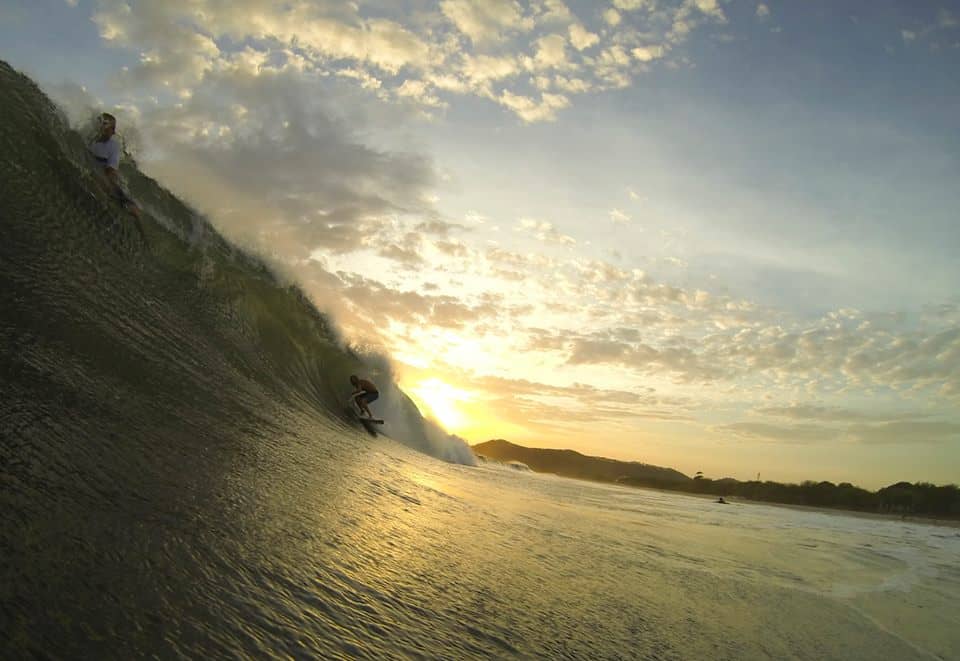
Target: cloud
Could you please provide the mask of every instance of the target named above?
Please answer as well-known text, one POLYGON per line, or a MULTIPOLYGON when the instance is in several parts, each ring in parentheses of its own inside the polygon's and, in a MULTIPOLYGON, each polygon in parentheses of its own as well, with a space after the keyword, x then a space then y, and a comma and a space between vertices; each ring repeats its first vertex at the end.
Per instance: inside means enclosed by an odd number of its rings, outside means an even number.
POLYGON ((532 0, 531 7, 537 14, 537 23, 565 22, 571 20, 572 14, 566 4, 560 0, 543 0, 542 7, 537 8, 537 0, 532 0))
POLYGON ((538 241, 556 243, 566 245, 572 245, 576 243, 576 240, 569 236, 558 232, 551 223, 530 218, 521 218, 518 223, 520 229, 533 235, 538 241))
POLYGON ((614 223, 625 223, 630 221, 631 217, 627 214, 619 209, 615 208, 609 211, 609 215, 611 219, 614 223))
POLYGON ((166 10, 155 4, 139 7, 136 14, 125 4, 117 2, 101 2, 91 19, 98 27, 101 38, 113 45, 137 48, 140 52, 139 61, 134 67, 126 69, 121 79, 123 85, 139 84, 169 86, 174 89, 198 82, 206 72, 214 67, 221 52, 215 41, 207 35, 197 31, 194 25, 177 23, 166 10))
POLYGON ((932 50, 938 50, 944 45, 941 39, 951 39, 951 33, 955 33, 956 29, 960 25, 960 21, 954 13, 946 9, 939 9, 935 20, 922 23, 915 22, 912 27, 899 30, 903 44, 910 44, 914 42, 927 42, 932 50))
POLYGON ((410 270, 416 269, 422 266, 426 262, 420 253, 420 246, 418 240, 404 244, 394 243, 388 243, 380 247, 377 252, 378 255, 395 262, 410 270))
POLYGON ((614 0, 613 4, 615 8, 624 11, 634 11, 643 8, 652 8, 654 5, 654 0, 614 0))
POLYGON ((960 424, 947 422, 906 420, 889 422, 872 425, 856 425, 851 427, 850 431, 854 439, 858 442, 869 444, 900 444, 904 445, 923 444, 933 444, 960 441, 960 424))
POLYGON ((213 214, 218 224, 232 234, 255 242, 266 241, 287 259, 303 259, 318 248, 340 253, 363 249, 366 235, 378 233, 394 219, 409 215, 421 220, 436 216, 427 194, 437 179, 431 160, 419 153, 382 151, 363 144, 352 121, 336 115, 349 107, 349 96, 339 96, 329 80, 288 70, 251 71, 239 66, 206 74, 205 83, 191 97, 174 106, 147 107, 139 121, 146 139, 162 156, 146 160, 143 166, 202 210, 213 214), (331 109, 335 98, 338 110, 331 109))
POLYGON ((382 81, 366 71, 349 68, 337 70, 336 75, 340 77, 352 79, 357 81, 363 89, 374 90, 380 89, 382 85, 382 81))
POLYGON ((447 256, 459 259, 463 259, 468 257, 470 253, 469 248, 463 242, 457 241, 438 241, 433 244, 436 249, 447 256))
POLYGON ((487 94, 492 94, 487 83, 510 77, 518 73, 521 69, 518 62, 515 58, 508 56, 468 55, 464 57, 463 73, 475 88, 485 89, 487 94))
POLYGON ((569 98, 563 95, 542 93, 539 101, 531 97, 517 95, 505 90, 498 99, 501 104, 509 108, 526 122, 549 121, 556 119, 556 111, 569 105, 569 98))
POLYGON ((570 94, 581 94, 589 92, 592 88, 591 83, 581 78, 568 78, 558 74, 553 80, 553 84, 559 91, 566 92, 570 94))
POLYGON ((769 407, 757 409, 758 414, 801 421, 791 425, 750 422, 737 423, 720 427, 721 431, 732 432, 742 437, 754 437, 787 442, 841 439, 858 443, 871 444, 905 445, 945 443, 960 440, 960 424, 954 422, 930 420, 930 413, 900 413, 881 411, 864 412, 837 407, 828 407, 816 404, 795 403, 788 406, 769 407))
POLYGON ((498 248, 490 248, 485 252, 485 257, 488 262, 496 266, 510 268, 524 273, 549 271, 556 269, 558 265, 556 260, 542 254, 534 253, 523 254, 498 248))
MULTIPOLYGON (((479 312, 478 302, 460 298, 449 326, 483 334, 493 346, 506 345, 572 374, 626 373, 642 374, 648 382, 670 381, 678 386, 711 383, 711 392, 768 393, 776 389, 837 397, 837 389, 900 388, 907 399, 915 388, 938 389, 934 396, 949 399, 945 386, 957 382, 960 329, 950 326, 953 318, 948 305, 930 318, 948 325, 939 332, 898 330, 888 325, 864 326, 864 315, 852 310, 838 311, 810 324, 787 325, 782 314, 719 295, 657 282, 642 272, 597 260, 547 258, 543 254, 490 248, 482 258, 454 244, 448 246, 452 259, 485 278, 485 290, 499 292, 495 311, 479 312), (531 324, 535 308, 560 316, 569 327, 544 330, 531 324), (854 363, 850 361, 867 348, 882 357, 854 363), (907 371, 889 373, 884 365, 907 371), (512 285, 514 281, 526 283, 521 290, 512 285)), ((930 422, 925 413, 900 416, 800 401, 793 404, 766 407, 756 410, 774 421, 746 421, 725 431, 741 437, 796 443, 838 439, 855 442, 890 442, 896 428, 887 423, 930 422), (777 418, 796 422, 783 425, 777 418)), ((525 217, 517 227, 544 245, 544 237, 558 232, 550 223, 525 217)), ((402 308, 391 312, 390 319, 416 327, 424 323, 414 307, 404 319, 402 308)), ((520 417, 541 412, 571 420, 548 408, 557 404, 529 401, 520 417)), ((679 414, 672 407, 646 408, 651 419, 666 419, 679 414)), ((945 434, 952 428, 918 427, 921 439, 945 434)), ((386 321, 377 316, 368 322, 375 325, 386 321)), ((611 412, 609 420, 620 419, 621 412, 611 412)), ((436 346, 436 356, 443 356, 442 343, 436 346)), ((385 290, 381 295, 402 298, 385 290)), ((885 397, 901 397, 894 392, 885 397)))
POLYGON ((848 422, 853 421, 876 420, 876 414, 865 413, 836 407, 828 407, 812 404, 792 404, 788 406, 759 408, 756 412, 765 415, 801 420, 814 420, 836 422, 848 422))
POLYGON ((396 90, 399 97, 407 98, 424 107, 441 108, 445 108, 449 105, 440 99, 437 95, 433 93, 430 84, 423 81, 407 80, 396 90))
POLYGON ((430 295, 406 289, 391 288, 376 280, 357 274, 339 273, 340 282, 339 292, 350 307, 375 328, 387 328, 391 321, 410 326, 455 330, 475 327, 478 323, 495 316, 500 306, 500 298, 490 295, 474 303, 465 302, 462 298, 442 294, 430 295))
POLYGON ((608 364, 618 365, 629 368, 641 373, 652 374, 660 373, 673 374, 680 382, 701 381, 710 382, 723 376, 719 366, 712 365, 703 360, 691 347, 678 344, 657 348, 642 342, 623 342, 610 339, 593 339, 581 337, 575 339, 568 345, 567 365, 608 364))
POLYGON ((224 3, 213 0, 170 0, 161 4, 139 0, 99 0, 92 16, 105 43, 138 54, 118 75, 116 83, 127 90, 137 87, 189 96, 207 74, 245 65, 253 76, 263 69, 285 67, 352 80, 380 100, 416 105, 427 118, 450 107, 450 95, 471 94, 494 101, 527 122, 550 121, 571 102, 567 95, 627 87, 655 61, 677 62, 674 52, 704 20, 726 21, 715 0, 672 0, 662 3, 625 0, 591 18, 596 26, 579 19, 561 0, 539 0, 526 7, 515 0, 445 0, 394 20, 372 15, 361 4, 319 0, 309 3, 265 4, 252 0, 224 3), (551 71, 576 72, 552 79, 541 74, 551 71), (616 7, 631 14, 631 23, 627 26, 616 7), (518 74, 527 72, 535 73, 533 81, 518 74), (535 97, 530 83, 545 96, 535 97))
POLYGON ((631 50, 631 54, 638 60, 642 62, 649 62, 661 58, 665 55, 666 51, 663 46, 653 46, 651 47, 637 47, 631 50))
POLYGON ((703 329, 694 336, 670 334, 671 346, 659 340, 636 343, 615 340, 600 332, 585 333, 569 338, 568 361, 572 364, 603 363, 614 364, 648 374, 665 373, 682 382, 760 380, 781 386, 792 381, 822 390, 840 386, 862 388, 880 387, 908 391, 924 391, 949 401, 960 396, 960 327, 953 325, 936 332, 915 330, 892 334, 887 330, 864 327, 859 317, 830 316, 810 326, 788 329, 778 325, 765 325, 762 321, 763 312, 741 302, 655 282, 647 277, 597 265, 584 269, 575 285, 598 301, 615 303, 624 319, 649 307, 662 313, 673 309, 688 329, 703 329))
POLYGON ((612 27, 615 27, 621 23, 622 18, 620 13, 616 9, 612 8, 608 8, 603 12, 602 17, 606 24, 612 27))
MULTIPOLYGON (((636 348, 623 342, 608 340, 598 340, 578 339, 573 341, 570 347, 570 352, 568 363, 573 364, 596 363, 623 363, 627 362, 628 357, 634 354, 636 348)), ((651 350, 651 354, 656 353, 651 350)))
POLYGON ((554 69, 565 69, 570 67, 567 59, 566 48, 567 40, 561 35, 557 34, 553 34, 539 38, 536 43, 536 52, 533 61, 535 70, 554 69))
MULTIPOLYGON (((605 422, 622 423, 633 419, 685 421, 690 419, 690 401, 683 398, 665 396, 650 388, 621 389, 613 388, 601 388, 577 382, 562 386, 530 379, 479 375, 459 369, 441 367, 430 371, 430 375, 470 392, 475 399, 482 399, 492 408, 496 409, 501 420, 525 427, 564 429, 566 425, 598 424, 605 422)), ((414 369, 408 376, 413 380, 418 379, 414 369)))
POLYGON ((801 425, 774 425, 762 423, 746 422, 717 426, 715 430, 723 434, 728 434, 749 440, 764 440, 789 443, 799 443, 803 444, 834 440, 841 436, 840 430, 820 425, 805 424, 801 425))
POLYGON ((383 72, 396 73, 405 67, 423 68, 437 59, 429 44, 398 23, 381 19, 364 19, 331 3, 304 3, 274 7, 250 2, 222 3, 173 0, 164 3, 142 2, 127 3, 120 0, 100 0, 92 18, 100 29, 101 38, 114 45, 135 48, 145 54, 140 64, 132 70, 132 79, 153 81, 176 77, 186 82, 196 82, 203 72, 215 66, 219 52, 218 41, 228 37, 236 42, 253 41, 244 47, 269 55, 273 51, 295 46, 300 55, 316 65, 328 58, 345 59, 372 65, 383 72))
POLYGON ((579 51, 587 49, 597 44, 600 40, 598 35, 590 32, 581 24, 577 23, 570 26, 569 29, 570 40, 573 46, 579 51))
POLYGON ((726 22, 726 17, 719 4, 718 0, 689 0, 684 6, 694 5, 698 10, 704 14, 722 22, 726 22))
POLYGON ((528 17, 524 17, 521 6, 513 0, 443 0, 440 4, 440 10, 458 29, 462 33, 475 43, 500 40, 505 33, 512 31, 525 31, 533 28, 533 21, 528 17))
POLYGON ((442 237, 448 237, 451 232, 456 231, 469 231, 467 227, 459 223, 448 222, 439 218, 434 218, 418 223, 415 227, 416 232, 422 234, 430 234, 442 237))

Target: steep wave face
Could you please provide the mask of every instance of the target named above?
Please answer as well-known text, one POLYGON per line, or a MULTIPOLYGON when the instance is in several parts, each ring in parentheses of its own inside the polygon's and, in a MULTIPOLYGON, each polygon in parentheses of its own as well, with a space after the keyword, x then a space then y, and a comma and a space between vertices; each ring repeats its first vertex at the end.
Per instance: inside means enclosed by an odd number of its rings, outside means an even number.
MULTIPOLYGON (((172 514, 163 505, 189 519, 192 504, 214 499, 239 463, 264 462, 298 447, 297 461, 324 461, 331 472, 373 441, 349 424, 343 411, 351 373, 370 373, 361 356, 343 347, 332 327, 296 287, 284 284, 261 262, 231 245, 198 215, 127 161, 120 170, 144 212, 139 224, 100 188, 80 134, 70 129, 60 112, 31 81, 0 62, 0 451, 0 627, 6 635, 30 630, 25 614, 49 608, 64 585, 44 584, 55 576, 67 582, 61 563, 70 557, 94 557, 93 549, 120 548, 125 531, 172 514)), ((373 409, 387 417, 386 434, 414 448, 451 461, 473 463, 467 445, 428 427, 411 401, 393 384, 382 384, 381 397, 373 409)), ((90 567, 74 566, 71 576, 90 567)))
MULTIPOLYGON (((296 286, 284 285, 263 262, 226 242, 204 219, 136 168, 129 158, 121 166, 122 175, 145 212, 139 222, 102 191, 80 135, 68 127, 60 112, 30 81, 0 61, 0 86, 4 100, 0 112, 0 197, 4 224, 0 252, 3 349, 5 426, 18 430, 17 436, 41 432, 48 439, 66 429, 73 440, 86 433, 99 438, 115 433, 124 437, 176 434, 182 427, 192 439, 198 432, 228 435, 256 424, 275 424, 275 409, 292 409, 320 416, 326 426, 343 417, 350 373, 371 373, 363 358, 343 346, 332 326, 296 286)), ((457 463, 474 463, 468 447, 425 422, 412 402, 392 383, 381 383, 382 397, 375 407, 389 419, 387 434, 417 449, 457 463)))

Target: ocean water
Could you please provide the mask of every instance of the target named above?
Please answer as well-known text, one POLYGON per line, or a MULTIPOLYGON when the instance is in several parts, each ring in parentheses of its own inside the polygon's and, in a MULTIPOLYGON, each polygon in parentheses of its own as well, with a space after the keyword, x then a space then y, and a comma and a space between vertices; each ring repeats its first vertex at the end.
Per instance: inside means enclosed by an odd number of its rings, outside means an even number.
POLYGON ((203 482, 146 470, 136 488, 112 488, 92 476, 76 512, 41 529, 26 527, 30 543, 12 558, 20 570, 4 585, 5 657, 103 658, 314 657, 340 658, 955 659, 960 655, 960 529, 749 504, 720 505, 691 496, 581 482, 491 465, 473 467, 444 463, 391 441, 304 420, 300 431, 273 436, 201 473, 203 482))
POLYGON ((351 349, 303 293, 218 234, 213 226, 128 162, 120 170, 144 211, 140 227, 97 188, 80 136, 33 83, 0 63, 0 658, 412 658, 867 659, 960 658, 960 533, 957 529, 746 504, 723 506, 688 496, 566 480, 475 461, 464 443, 431 427, 383 370, 376 411, 387 419, 383 436, 371 437, 342 414, 348 374, 386 368, 351 349))

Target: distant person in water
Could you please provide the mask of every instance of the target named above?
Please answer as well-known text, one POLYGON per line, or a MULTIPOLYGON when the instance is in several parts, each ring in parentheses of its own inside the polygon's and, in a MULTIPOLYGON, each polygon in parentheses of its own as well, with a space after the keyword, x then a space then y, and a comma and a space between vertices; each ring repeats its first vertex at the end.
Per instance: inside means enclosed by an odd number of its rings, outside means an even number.
POLYGON ((350 375, 350 381, 355 391, 351 394, 351 400, 355 402, 360 409, 369 418, 374 418, 368 405, 379 398, 379 393, 377 388, 370 380, 362 379, 355 375, 350 375))
POLYGON ((102 172, 109 185, 109 193, 119 201, 129 213, 139 218, 140 211, 135 202, 126 194, 121 185, 118 171, 121 152, 121 145, 119 140, 116 136, 116 118, 111 114, 104 112, 99 117, 99 127, 97 135, 89 147, 90 152, 102 167, 102 172))

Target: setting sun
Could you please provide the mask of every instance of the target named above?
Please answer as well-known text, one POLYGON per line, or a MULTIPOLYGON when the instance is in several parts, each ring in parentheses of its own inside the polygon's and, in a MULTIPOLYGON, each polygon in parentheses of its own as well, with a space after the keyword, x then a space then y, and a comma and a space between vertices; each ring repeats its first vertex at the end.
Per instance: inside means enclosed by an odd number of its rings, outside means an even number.
POLYGON ((467 401, 471 399, 470 393, 454 387, 437 378, 429 378, 418 383, 411 390, 419 406, 427 408, 434 418, 450 431, 455 431, 467 424, 468 420, 458 403, 467 401))

